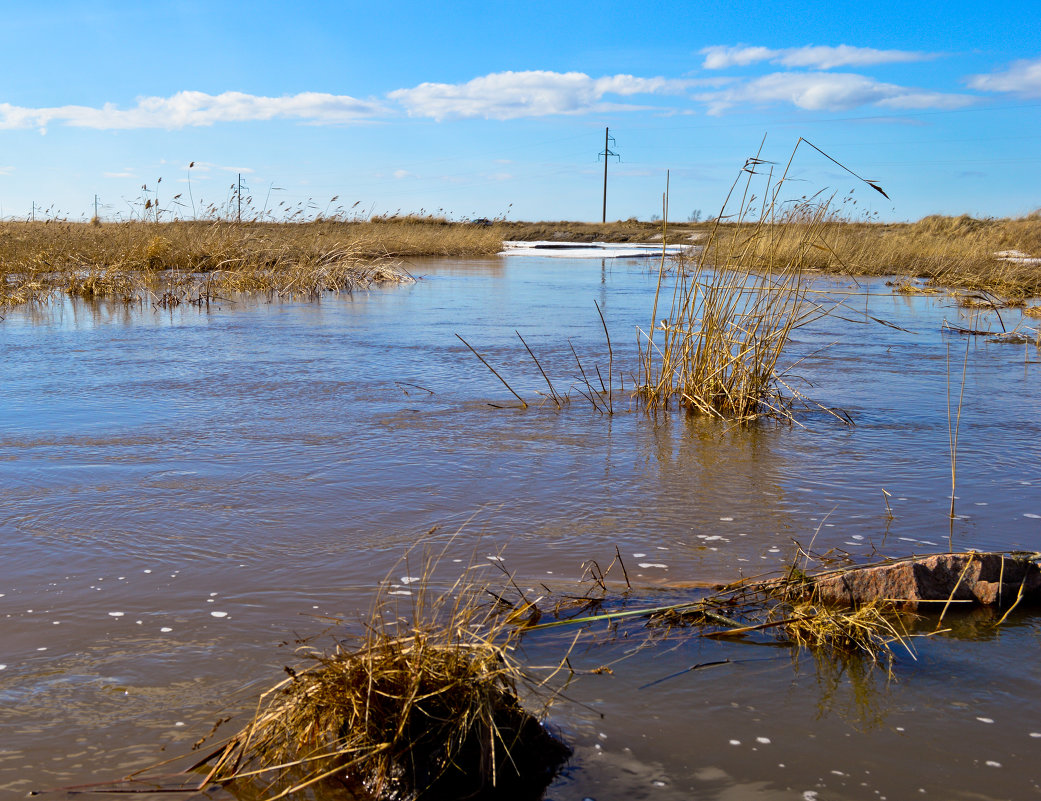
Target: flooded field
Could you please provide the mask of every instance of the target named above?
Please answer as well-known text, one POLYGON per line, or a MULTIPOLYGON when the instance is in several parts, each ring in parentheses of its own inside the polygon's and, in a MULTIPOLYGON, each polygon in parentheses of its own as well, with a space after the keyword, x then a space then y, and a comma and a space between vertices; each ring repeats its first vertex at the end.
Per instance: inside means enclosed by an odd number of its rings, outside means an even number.
MULTIPOLYGON (((647 329, 657 276, 656 263, 512 256, 508 259, 416 262, 417 284, 308 302, 242 300, 168 310, 66 302, 9 312, 1 323, 0 450, 0 786, 11 795, 111 779, 187 750, 223 715, 244 723, 258 692, 282 678, 300 638, 319 637, 338 618, 354 629, 388 574, 407 593, 405 551, 439 525, 429 542, 450 549, 443 567, 492 580, 500 557, 522 587, 570 587, 589 558, 609 562, 618 547, 639 596, 667 602, 683 596, 669 584, 733 579, 777 569, 794 555, 793 541, 848 552, 856 561, 948 549, 1041 549, 1041 351, 977 336, 968 341, 957 470, 956 519, 951 528, 948 385, 957 408, 967 339, 942 331, 943 320, 969 328, 1013 328, 1020 312, 967 312, 950 297, 896 295, 881 281, 814 280, 813 289, 835 306, 829 316, 797 332, 789 352, 792 385, 811 399, 850 414, 854 428, 821 411, 803 414, 795 427, 768 423, 742 428, 676 414, 650 417, 618 390, 612 416, 598 413, 576 390, 563 410, 538 400, 546 384, 514 332, 521 332, 561 392, 581 381, 569 340, 587 368, 609 364, 597 301, 614 341, 615 387, 632 387, 638 326, 647 329), (525 410, 455 335, 477 348, 532 405, 525 410)), ((950 633, 914 640, 915 656, 898 654, 893 677, 820 661, 778 645, 671 638, 635 652, 639 623, 572 654, 576 669, 610 664, 614 673, 580 677, 550 717, 577 751, 547 799, 1017 799, 1041 797, 1041 615, 1017 609, 998 629, 985 613, 948 615, 950 633)), ((530 634, 524 661, 554 663, 567 650, 573 631, 530 634)))

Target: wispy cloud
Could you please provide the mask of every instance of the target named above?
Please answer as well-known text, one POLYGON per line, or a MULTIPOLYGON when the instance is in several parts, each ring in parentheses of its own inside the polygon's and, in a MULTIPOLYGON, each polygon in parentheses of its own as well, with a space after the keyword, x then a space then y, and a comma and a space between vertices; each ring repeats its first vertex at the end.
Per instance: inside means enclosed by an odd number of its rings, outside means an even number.
POLYGON ((134 178, 137 176, 128 169, 123 171, 117 172, 103 172, 103 176, 107 178, 134 178))
POLYGON ((9 175, 13 172, 14 168, 13 166, 0 166, 0 175, 9 175))
POLYGON ((710 46, 699 51, 705 56, 702 68, 715 70, 747 65, 766 61, 788 67, 807 68, 822 70, 840 67, 858 67, 892 63, 901 63, 927 60, 936 57, 936 54, 912 51, 886 50, 845 45, 831 46, 818 46, 810 45, 796 48, 774 49, 763 47, 738 45, 734 46, 710 46))
POLYGON ((429 117, 439 120, 450 118, 484 118, 501 120, 552 115, 571 115, 610 110, 632 110, 644 107, 607 102, 603 99, 609 95, 625 97, 656 94, 679 94, 698 82, 683 80, 672 80, 661 77, 643 78, 630 75, 618 75, 595 78, 580 72, 525 71, 519 72, 508 71, 486 75, 458 84, 424 83, 410 89, 401 89, 390 92, 387 97, 401 104, 410 115, 429 117))
POLYGON ((169 97, 147 97, 138 99, 133 107, 122 109, 110 103, 100 107, 73 105, 54 107, 28 108, 0 102, 0 129, 45 128, 51 123, 101 130, 115 130, 153 128, 173 129, 212 125, 216 123, 292 119, 319 124, 340 124, 361 122, 383 113, 385 109, 379 103, 357 99, 349 96, 312 92, 276 97, 259 96, 238 92, 226 92, 216 95, 193 91, 181 91, 169 97))
POLYGON ((970 88, 985 91, 1013 93, 1029 97, 1041 97, 1041 57, 1033 59, 1024 59, 1013 62, 1008 69, 984 75, 971 76, 968 81, 970 88))
POLYGON ((788 103, 802 109, 814 111, 844 111, 863 106, 870 106, 893 109, 943 109, 960 108, 974 101, 971 96, 933 92, 881 82, 863 75, 847 73, 807 72, 782 72, 768 75, 719 90, 696 95, 695 99, 708 104, 710 114, 719 114, 736 105, 765 105, 788 103))

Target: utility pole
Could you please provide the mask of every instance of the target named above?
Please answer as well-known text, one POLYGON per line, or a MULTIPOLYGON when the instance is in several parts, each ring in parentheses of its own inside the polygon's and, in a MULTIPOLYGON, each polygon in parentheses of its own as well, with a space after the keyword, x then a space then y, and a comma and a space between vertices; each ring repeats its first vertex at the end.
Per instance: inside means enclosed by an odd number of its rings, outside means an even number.
POLYGON ((35 201, 32 202, 31 220, 35 223, 35 201))
POLYGON ((620 162, 620 156, 610 150, 610 144, 614 142, 614 138, 609 136, 609 128, 605 128, 605 144, 604 151, 599 156, 604 158, 603 206, 602 219, 602 223, 606 223, 607 182, 608 174, 608 163, 610 157, 616 157, 620 162))
POLYGON ((94 201, 94 212, 95 210, 94 218, 99 221, 98 212, 98 196, 99 195, 95 194, 94 201))
POLYGON ((241 173, 238 173, 238 187, 237 191, 238 213, 238 222, 241 223, 241 198, 242 186, 241 173))

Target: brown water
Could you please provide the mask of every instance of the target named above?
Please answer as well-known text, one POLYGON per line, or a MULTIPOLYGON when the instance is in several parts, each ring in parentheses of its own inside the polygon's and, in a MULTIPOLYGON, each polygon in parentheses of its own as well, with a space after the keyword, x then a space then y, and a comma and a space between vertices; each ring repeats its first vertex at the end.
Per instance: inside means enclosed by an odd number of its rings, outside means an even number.
MULTIPOLYGON (((587 366, 608 364, 596 299, 613 333, 616 369, 633 370, 637 325, 647 325, 656 273, 644 263, 517 258, 416 264, 417 284, 313 302, 247 301, 165 311, 67 303, 9 313, 0 325, 0 545, 0 786, 14 798, 34 789, 109 779, 187 749, 222 714, 241 711, 292 662, 295 638, 319 634, 336 615, 353 621, 368 608, 379 581, 415 572, 397 561, 433 525, 437 544, 456 531, 446 568, 493 576, 498 554, 525 585, 571 583, 589 558, 609 561, 616 545, 648 600, 677 597, 653 588, 669 581, 724 580, 777 568, 793 551, 792 540, 848 551, 857 560, 946 549, 950 487, 946 385, 949 373, 956 406, 966 340, 941 333, 942 320, 1000 328, 994 315, 966 318, 949 297, 895 297, 883 283, 817 282, 815 288, 848 305, 797 335, 791 350, 801 392, 853 416, 853 429, 822 413, 802 416, 803 427, 768 425, 739 429, 677 415, 649 418, 618 393, 615 416, 598 415, 575 391, 570 407, 493 408, 516 402, 453 334, 473 343, 529 399, 545 386, 513 331, 522 332, 561 390, 578 378, 568 337, 587 366), (881 490, 890 492, 894 519, 887 520, 881 490), (907 330, 866 322, 865 311, 907 330)), ((957 618, 955 633, 916 641, 917 658, 899 657, 893 681, 820 663, 779 646, 674 639, 615 663, 613 675, 583 677, 552 717, 577 748, 573 763, 547 793, 552 799, 1021 799, 1041 796, 1040 618, 1018 612, 999 629, 986 619, 957 618), (645 686, 698 663, 733 660, 645 686)), ((1035 348, 969 341, 958 465, 956 548, 1041 550, 1041 356, 1035 348)), ((572 634, 549 631, 529 637, 527 658, 538 665, 559 656, 572 634)), ((634 640, 621 637, 573 655, 575 667, 595 667, 623 656, 634 640)))

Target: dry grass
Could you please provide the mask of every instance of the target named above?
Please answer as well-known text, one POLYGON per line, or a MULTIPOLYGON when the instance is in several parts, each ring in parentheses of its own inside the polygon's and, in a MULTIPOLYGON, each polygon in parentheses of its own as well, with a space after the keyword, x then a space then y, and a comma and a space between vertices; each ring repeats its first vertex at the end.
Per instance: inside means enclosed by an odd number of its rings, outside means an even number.
MULTIPOLYGON (((954 217, 930 216, 913 223, 887 224, 851 221, 843 218, 841 210, 813 224, 790 225, 775 237, 776 258, 791 261, 805 270, 819 270, 861 276, 897 275, 928 279, 937 285, 989 291, 1007 298, 1021 298, 1041 295, 1041 265, 1028 259, 1012 260, 1001 256, 1002 252, 1015 251, 1041 258, 1041 213, 1014 219, 976 219, 966 216, 954 217)), ((737 238, 746 234, 749 226, 727 225, 729 236, 737 238)))
POLYGON ((369 222, 319 222, 299 224, 200 222, 86 224, 64 222, 0 224, 0 306, 42 301, 57 293, 89 299, 104 298, 128 301, 144 296, 155 302, 187 302, 201 294, 239 291, 289 294, 349 290, 376 282, 409 280, 409 274, 396 265, 405 258, 433 255, 486 255, 498 251, 502 240, 486 227, 454 225, 438 218, 399 218, 369 222))
POLYGON ((493 607, 479 605, 477 595, 458 586, 439 596, 428 593, 423 582, 405 615, 386 595, 381 597, 367 623, 367 632, 354 647, 341 646, 331 654, 315 654, 309 667, 296 671, 262 696, 255 718, 216 755, 206 780, 244 788, 261 798, 275 799, 336 781, 372 798, 464 798, 529 799, 538 797, 570 750, 552 737, 522 708, 518 692, 527 677, 512 652, 522 631, 493 607))

